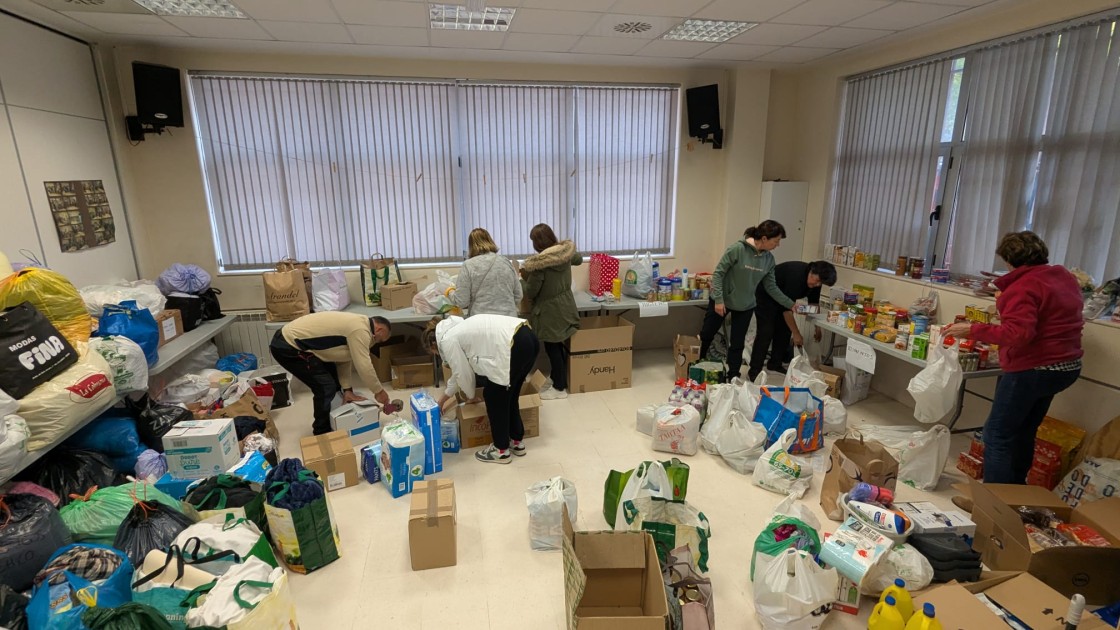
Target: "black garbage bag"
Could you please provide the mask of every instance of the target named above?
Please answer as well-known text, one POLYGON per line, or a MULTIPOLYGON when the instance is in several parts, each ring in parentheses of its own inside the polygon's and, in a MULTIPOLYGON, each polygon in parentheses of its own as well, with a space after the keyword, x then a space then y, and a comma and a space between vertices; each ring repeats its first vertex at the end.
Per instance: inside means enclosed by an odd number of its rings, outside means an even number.
POLYGON ((34 482, 54 492, 60 499, 60 508, 71 502, 70 495, 84 495, 92 486, 105 487, 113 485, 117 474, 112 461, 103 454, 93 451, 60 447, 52 450, 20 474, 16 479, 34 482))
POLYGON ((254 523, 263 531, 267 531, 267 522, 264 512, 264 496, 260 485, 246 480, 236 475, 223 474, 206 479, 190 490, 183 500, 200 512, 230 510, 242 507, 246 518, 254 523))
POLYGON ((10 630, 28 630, 28 621, 26 615, 26 609, 29 602, 29 597, 15 591, 6 583, 1 583, 0 588, 0 627, 6 628, 10 630))
POLYGON ((113 547, 125 553, 134 566, 141 566, 146 556, 151 550, 163 550, 173 543, 178 534, 193 523, 189 517, 170 507, 154 501, 138 501, 118 528, 113 547))
POLYGON ((141 400, 128 403, 136 415, 136 428, 141 441, 148 447, 160 453, 164 452, 162 438, 167 433, 179 422, 193 419, 192 412, 182 407, 155 403, 145 395, 141 400))
MULTIPOLYGON (((0 498, 0 583, 22 592, 31 587, 36 574, 59 548, 72 542, 71 535, 58 512, 49 501, 38 496, 27 494, 10 494, 0 498)), ((0 626, 8 626, 1 621, 0 626)))
POLYGON ((96 607, 86 610, 81 617, 82 623, 90 630, 170 630, 174 628, 161 613, 154 607, 136 602, 130 602, 111 608, 102 608, 96 607))

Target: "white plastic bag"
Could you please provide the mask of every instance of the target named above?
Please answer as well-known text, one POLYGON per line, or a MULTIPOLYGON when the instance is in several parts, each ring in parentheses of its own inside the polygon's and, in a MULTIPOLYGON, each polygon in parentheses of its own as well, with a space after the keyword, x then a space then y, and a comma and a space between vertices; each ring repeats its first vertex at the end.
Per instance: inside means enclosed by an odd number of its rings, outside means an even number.
POLYGON ((873 374, 853 366, 848 366, 843 358, 835 358, 833 366, 846 372, 842 382, 840 397, 844 405, 850 406, 865 399, 869 395, 871 382, 873 374))
POLYGON ((622 286, 622 291, 625 295, 645 300, 649 293, 655 290, 653 275, 653 262, 651 254, 647 252, 644 256, 635 251, 630 266, 623 279, 622 286))
POLYGON ((657 497, 673 501, 673 486, 662 464, 656 460, 635 468, 619 496, 619 506, 616 513, 614 529, 621 531, 630 529, 623 513, 622 505, 627 501, 643 497, 657 497))
POLYGON ((814 369, 805 351, 800 348, 795 348, 794 357, 787 370, 783 385, 787 387, 808 388, 814 396, 821 398, 827 390, 827 385, 821 372, 814 369))
POLYGON ((754 469, 764 450, 766 437, 766 429, 761 423, 757 423, 736 408, 729 413, 728 425, 721 433, 717 441, 718 452, 731 468, 744 475, 751 473, 754 469))
POLYGON ((761 387, 766 385, 767 372, 763 369, 754 382, 746 381, 740 383, 738 387, 736 400, 737 408, 741 411, 749 418, 754 418, 756 411, 761 399, 761 387))
POLYGON ((155 317, 165 308, 166 298, 153 283, 145 281, 138 281, 133 283, 124 282, 113 285, 89 285, 78 290, 84 302, 87 312, 93 317, 100 317, 105 305, 114 305, 129 300, 135 300, 139 308, 147 308, 155 317))
POLYGON ((156 397, 171 383, 185 375, 198 373, 201 369, 214 368, 219 358, 217 347, 213 341, 204 344, 157 375, 150 375, 148 389, 151 396, 156 397))
POLYGON ((913 547, 903 542, 894 546, 878 564, 871 568, 860 589, 863 594, 877 597, 884 590, 893 585, 895 579, 900 578, 904 580, 908 591, 914 592, 925 588, 932 582, 934 571, 930 561, 913 547))
POLYGON ((1072 507, 1077 507, 1081 504, 1118 495, 1120 491, 1120 460, 1100 457, 1085 457, 1077 466, 1072 469, 1054 490, 1062 500, 1072 507))
POLYGON ((707 453, 718 454, 717 442, 720 435, 727 427, 729 414, 735 405, 738 393, 734 385, 724 384, 708 385, 708 403, 707 418, 701 430, 700 439, 700 444, 707 453))
POLYGON ((220 392, 218 388, 212 386, 209 378, 198 374, 187 374, 170 383, 157 397, 157 402, 164 404, 181 405, 201 404, 207 406, 218 399, 220 392))
POLYGON ((862 424, 859 428, 859 432, 865 439, 879 442, 890 451, 899 461, 898 480, 923 490, 934 490, 938 485, 945 463, 949 456, 951 437, 949 429, 943 425, 936 425, 925 431, 916 431, 911 427, 862 424))
POLYGON ((566 505, 572 523, 576 522, 578 506, 576 488, 572 482, 557 476, 531 485, 525 492, 526 501, 529 512, 529 533, 532 550, 562 550, 564 536, 563 525, 563 510, 566 505))
POLYGON ((19 407, 19 402, 6 393, 3 389, 0 389, 0 417, 15 413, 19 407))
POLYGON ((926 367, 910 380, 907 390, 915 400, 914 417, 921 422, 930 423, 938 422, 952 411, 957 403, 962 379, 962 372, 955 350, 942 348, 941 344, 932 344, 929 349, 929 359, 926 367))
POLYGON ((666 405, 658 408, 655 417, 654 434, 652 438, 652 448, 657 451, 688 455, 695 455, 699 449, 699 438, 701 421, 700 412, 690 405, 678 406, 666 405))
POLYGON ((442 271, 437 271, 437 281, 429 285, 415 295, 413 299, 414 310, 419 314, 431 315, 452 312, 456 309, 453 303, 447 296, 448 290, 454 287, 456 278, 442 271))
POLYGON ((755 606, 759 622, 764 630, 816 630, 820 628, 831 609, 831 604, 836 598, 839 581, 836 569, 822 569, 807 552, 788 548, 783 555, 768 565, 755 581, 754 586, 755 606))
MULTIPOLYGON (((22 417, 13 413, 0 414, 0 483, 9 479, 19 471, 19 465, 27 452, 27 442, 30 434, 27 424, 22 417)), ((0 400, 7 395, 0 391, 0 400)), ((6 406, 0 401, 0 410, 6 406)))
POLYGON ((648 436, 652 436, 655 423, 655 414, 660 405, 654 404, 648 404, 637 409, 636 416, 636 427, 639 432, 648 436))
MULTIPOLYGON (((800 501, 793 495, 789 495, 775 507, 768 522, 759 538, 763 537, 767 529, 771 528, 777 522, 785 517, 797 519, 818 533, 822 527, 816 516, 800 501)), ((775 558, 759 548, 757 538, 751 565, 751 571, 752 581, 763 573, 765 569, 775 558)))
POLYGON ((227 514, 221 513, 207 518, 184 529, 175 539, 174 544, 185 550, 191 550, 197 558, 229 550, 237 554, 236 558, 202 563, 196 567, 215 575, 221 575, 238 563, 237 558, 246 559, 255 546, 261 541, 262 533, 256 524, 246 519, 237 519, 227 523, 227 514), (190 541, 196 537, 199 541, 197 549, 190 541))
POLYGON ((19 415, 26 421, 30 434, 27 445, 29 452, 50 446, 79 423, 89 418, 95 410, 104 409, 116 398, 116 392, 111 380, 109 366, 98 353, 89 351, 87 343, 79 342, 74 345, 79 354, 79 362, 40 386, 19 401, 19 415))
POLYGON ((802 498, 811 485, 812 467, 807 461, 800 461, 789 454, 787 450, 796 440, 796 429, 787 429, 772 446, 763 453, 753 472, 753 484, 775 493, 792 495, 798 499, 802 498))
POLYGON ((255 557, 249 557, 245 563, 232 567, 229 571, 217 579, 214 587, 198 605, 187 612, 186 623, 188 627, 210 626, 222 627, 242 619, 252 610, 252 606, 259 602, 272 592, 273 584, 279 581, 284 574, 285 569, 281 567, 273 568, 263 561, 255 557), (244 608, 237 602, 236 597, 247 603, 251 608, 244 608), (269 584, 268 588, 256 586, 253 582, 269 584))
POLYGON ((831 434, 844 435, 847 430, 847 413, 846 408, 842 401, 826 395, 822 397, 823 409, 823 430, 825 434, 831 434))
POLYGON ((119 393, 127 393, 139 391, 146 391, 148 387, 148 365, 143 349, 136 343, 127 337, 119 336, 108 336, 104 337, 91 337, 89 344, 90 349, 94 350, 104 358, 111 368, 111 380, 119 393))
POLYGON ((351 303, 345 273, 342 269, 320 269, 312 271, 312 295, 314 308, 316 312, 343 310, 351 303))

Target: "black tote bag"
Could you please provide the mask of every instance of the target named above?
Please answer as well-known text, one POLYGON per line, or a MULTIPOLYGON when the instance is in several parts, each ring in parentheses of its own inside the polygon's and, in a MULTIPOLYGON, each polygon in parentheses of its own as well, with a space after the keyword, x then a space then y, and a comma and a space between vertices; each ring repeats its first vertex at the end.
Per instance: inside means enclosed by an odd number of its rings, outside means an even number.
POLYGON ((66 339, 43 314, 27 301, 0 313, 0 388, 14 398, 21 399, 37 387, 78 362, 78 354, 66 339))

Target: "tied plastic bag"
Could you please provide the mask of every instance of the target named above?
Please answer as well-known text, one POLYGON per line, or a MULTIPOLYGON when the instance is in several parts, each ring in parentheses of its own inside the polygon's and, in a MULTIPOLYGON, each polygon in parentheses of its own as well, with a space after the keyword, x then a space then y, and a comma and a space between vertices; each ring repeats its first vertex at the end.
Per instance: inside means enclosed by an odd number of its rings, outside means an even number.
POLYGON ((791 361, 784 380, 784 387, 791 388, 808 388, 812 394, 818 398, 823 397, 827 390, 827 386, 822 373, 814 369, 805 351, 801 348, 795 347, 793 360, 791 361))
MULTIPOLYGON (((23 459, 27 452, 27 443, 30 433, 25 420, 20 416, 13 414, 4 415, 0 413, 0 482, 5 481, 13 476, 19 469, 23 459)), ((0 390, 0 396, 4 395, 0 390)))
POLYGON ((139 566, 150 551, 164 549, 176 539, 180 532, 193 523, 191 519, 176 509, 155 501, 136 501, 117 531, 112 545, 125 553, 134 566, 139 566))
POLYGON ((184 406, 197 405, 207 407, 217 401, 220 393, 216 387, 212 387, 209 379, 203 376, 195 374, 187 374, 171 382, 157 397, 157 402, 166 405, 180 405, 184 406))
POLYGON ((159 314, 164 308, 166 304, 166 297, 154 284, 146 281, 138 281, 133 283, 124 283, 113 285, 92 285, 81 288, 79 292, 84 302, 88 314, 92 317, 99 317, 106 305, 112 305, 131 300, 135 301, 140 307, 148 309, 154 316, 159 314))
POLYGON ((753 474, 753 483, 761 488, 780 494, 789 494, 801 499, 811 486, 812 468, 808 462, 801 463, 786 450, 795 443, 796 431, 788 428, 773 445, 764 452, 762 457, 756 465, 753 474))
POLYGON ((665 406, 659 407, 655 415, 654 435, 652 437, 652 448, 657 451, 688 455, 694 455, 699 451, 700 414, 695 408, 689 405, 679 407, 665 406))
POLYGON ((0 518, 4 519, 4 524, 0 529, 0 582, 22 591, 31 587, 34 577, 58 548, 71 543, 71 535, 55 508, 46 500, 38 496, 27 494, 10 494, 0 498, 0 518))
POLYGON ((930 345, 927 366, 910 380, 907 390, 915 400, 914 417, 921 422, 930 423, 938 422, 952 411, 958 400, 962 379, 962 370, 957 358, 955 350, 943 348, 940 343, 930 345))
POLYGON ((146 356, 142 348, 129 338, 121 336, 92 337, 89 342, 89 348, 103 357, 111 369, 110 376, 112 382, 118 393, 127 393, 145 391, 148 387, 148 366, 146 356))
POLYGON ((899 460, 898 479, 907 484, 923 490, 934 490, 937 486, 950 451, 950 431, 945 425, 934 425, 927 431, 914 431, 913 428, 862 424, 858 432, 867 440, 878 442, 888 449, 899 460))
POLYGON ((181 503, 145 482, 137 482, 132 484, 102 488, 88 493, 82 496, 72 496, 73 501, 62 508, 59 512, 75 540, 108 545, 113 543, 117 537, 118 530, 129 514, 138 500, 159 502, 168 507, 177 510, 181 503))
POLYGON ((320 269, 312 271, 312 293, 314 312, 339 311, 344 310, 351 302, 348 290, 345 273, 342 269, 320 269))
POLYGON ((236 376, 244 372, 256 370, 258 366, 258 360, 256 356, 251 353, 242 352, 228 355, 219 359, 216 364, 216 369, 225 372, 229 372, 236 376))
POLYGON ((749 417, 737 409, 732 409, 728 416, 727 427, 721 432, 717 442, 718 453, 728 464, 731 468, 744 475, 753 472, 764 451, 766 438, 766 430, 761 424, 751 421, 749 417))
POLYGON ((99 335, 119 335, 130 339, 136 343, 142 348, 149 367, 154 365, 158 361, 159 327, 151 313, 145 308, 138 307, 136 301, 131 300, 115 305, 108 305, 104 309, 98 323, 98 329, 99 335))
POLYGON ((72 344, 88 341, 92 325, 90 316, 86 311, 85 304, 76 288, 62 275, 54 271, 32 267, 23 269, 0 280, 0 310, 11 308, 27 301, 48 319, 66 338, 72 344))
POLYGON ((1120 460, 1101 457, 1086 457, 1070 471, 1054 491, 1068 505, 1076 508, 1081 504, 1116 496, 1120 487, 1120 460))
POLYGON ((735 386, 726 384, 708 385, 708 412, 707 419, 701 429, 700 438, 700 444, 705 451, 716 455, 719 451, 717 444, 719 437, 729 425, 729 416, 736 403, 738 393, 735 386))
POLYGON ((815 556, 821 550, 821 543, 818 531, 821 526, 817 518, 791 495, 784 499, 776 506, 769 522, 755 539, 750 569, 750 577, 752 581, 776 558, 790 548, 805 551, 815 556))
POLYGON ((574 522, 577 517, 578 502, 575 485, 570 481, 557 476, 547 480, 536 482, 525 491, 526 502, 529 512, 529 529, 531 548, 535 550, 561 550, 564 538, 563 523, 563 511, 566 506, 570 519, 574 522))
POLYGON ((461 315, 462 311, 449 299, 448 294, 455 286, 455 278, 442 271, 437 271, 437 281, 429 285, 415 295, 412 302, 414 310, 419 314, 429 315, 446 314, 461 315))
POLYGON ((32 482, 51 491, 59 498, 60 506, 66 506, 71 500, 70 496, 82 496, 92 487, 111 487, 117 473, 112 464, 106 456, 98 452, 72 449, 60 447, 52 450, 45 456, 34 463, 20 475, 21 479, 32 482))
POLYGON ((891 548, 882 561, 871 569, 860 589, 863 594, 877 597, 884 590, 893 585, 896 578, 904 579, 907 589, 912 592, 924 589, 933 581, 934 571, 929 560, 910 544, 900 543, 891 548))
POLYGON ((147 449, 138 456, 135 468, 135 472, 138 479, 150 481, 154 483, 164 476, 168 471, 168 467, 166 458, 163 454, 151 449, 147 449))
POLYGON ((653 276, 653 262, 651 254, 648 252, 642 255, 635 251, 630 266, 623 279, 622 286, 622 291, 625 295, 645 300, 655 287, 653 276))
POLYGON ((160 274, 156 281, 156 286, 165 296, 175 292, 181 292, 191 294, 199 294, 210 288, 211 280, 210 274, 197 265, 189 264, 174 263, 167 269, 160 274))
POLYGON ((140 440, 133 418, 119 415, 118 411, 110 410, 81 429, 65 442, 68 447, 99 452, 109 456, 118 472, 129 473, 133 472, 138 457, 145 449, 140 440))
POLYGON ((97 410, 107 407, 115 397, 116 393, 109 376, 110 368, 97 352, 89 352, 85 343, 78 343, 76 349, 80 355, 77 363, 21 399, 19 414, 27 423, 30 433, 27 449, 33 451, 50 447, 70 430, 90 417, 97 410))
POLYGON ((823 569, 813 559, 811 555, 803 551, 788 549, 778 561, 771 563, 756 581, 754 586, 755 608, 763 630, 816 630, 821 627, 831 609, 831 603, 835 600, 839 582, 839 577, 835 569, 823 569))
POLYGON ((823 430, 825 434, 844 435, 847 430, 847 413, 846 408, 842 401, 826 395, 822 397, 823 421, 823 430))

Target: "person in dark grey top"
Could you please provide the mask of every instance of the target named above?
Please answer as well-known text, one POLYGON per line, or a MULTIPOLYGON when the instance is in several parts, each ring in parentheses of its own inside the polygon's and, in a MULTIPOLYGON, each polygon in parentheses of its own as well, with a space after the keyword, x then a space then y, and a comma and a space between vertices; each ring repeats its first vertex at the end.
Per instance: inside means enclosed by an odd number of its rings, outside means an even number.
MULTIPOLYGON (((804 342, 790 309, 775 300, 760 286, 756 293, 757 335, 752 349, 748 377, 751 382, 761 371, 769 353, 769 363, 765 366, 768 371, 781 372, 788 356, 791 337, 794 345, 802 346, 804 342)), ((818 304, 822 285, 833 286, 838 278, 835 267, 827 261, 817 261, 810 263, 799 261, 791 261, 776 265, 774 272, 775 281, 782 294, 794 301, 804 298, 811 304, 818 304)))

